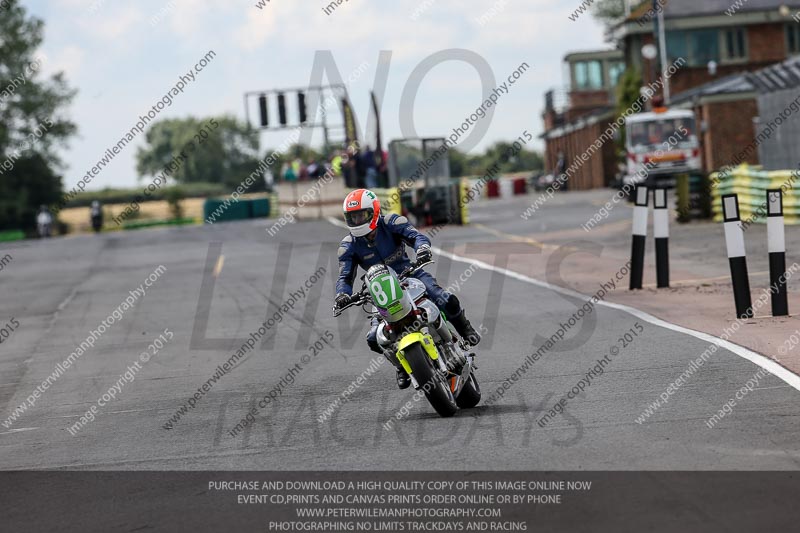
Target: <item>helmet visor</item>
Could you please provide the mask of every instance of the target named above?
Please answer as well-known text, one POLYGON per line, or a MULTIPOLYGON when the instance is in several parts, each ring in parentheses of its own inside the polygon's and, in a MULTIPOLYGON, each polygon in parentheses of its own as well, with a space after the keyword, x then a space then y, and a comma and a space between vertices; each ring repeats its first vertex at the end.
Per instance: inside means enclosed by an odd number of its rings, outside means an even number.
POLYGON ((355 211, 347 212, 345 214, 345 220, 349 227, 355 227, 363 225, 370 222, 372 219, 374 214, 374 210, 372 208, 355 211))

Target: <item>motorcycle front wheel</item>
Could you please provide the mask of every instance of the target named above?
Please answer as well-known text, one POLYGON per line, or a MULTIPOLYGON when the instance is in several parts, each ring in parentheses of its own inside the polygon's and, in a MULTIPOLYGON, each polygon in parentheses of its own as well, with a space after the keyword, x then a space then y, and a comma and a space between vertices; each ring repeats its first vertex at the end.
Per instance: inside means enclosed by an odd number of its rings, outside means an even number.
POLYGON ((475 407, 480 402, 481 396, 481 389, 474 374, 471 374, 469 379, 465 384, 456 400, 457 406, 463 409, 475 407))
POLYGON ((453 416, 458 411, 458 406, 452 392, 445 381, 441 377, 439 373, 434 370, 432 362, 427 354, 419 344, 414 344, 405 351, 405 358, 411 367, 413 375, 424 392, 428 401, 440 416, 445 417, 453 416))

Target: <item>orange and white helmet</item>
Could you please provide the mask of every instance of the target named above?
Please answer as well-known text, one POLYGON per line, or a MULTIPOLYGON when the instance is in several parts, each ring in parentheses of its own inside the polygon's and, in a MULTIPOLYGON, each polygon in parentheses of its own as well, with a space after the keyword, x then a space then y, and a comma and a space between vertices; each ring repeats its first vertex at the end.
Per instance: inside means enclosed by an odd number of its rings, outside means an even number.
POLYGON ((357 189, 348 194, 343 203, 343 208, 345 220, 349 228, 351 234, 356 237, 364 237, 377 228, 378 222, 380 215, 380 202, 377 196, 373 192, 366 189, 357 189))

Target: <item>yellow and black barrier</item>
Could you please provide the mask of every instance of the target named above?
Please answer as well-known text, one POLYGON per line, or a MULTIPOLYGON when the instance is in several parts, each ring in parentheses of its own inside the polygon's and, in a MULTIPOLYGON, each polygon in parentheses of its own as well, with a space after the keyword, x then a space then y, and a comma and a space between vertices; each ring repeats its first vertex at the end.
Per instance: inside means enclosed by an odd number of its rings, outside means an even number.
MULTIPOLYGON (((468 205, 474 197, 474 192, 470 197, 470 182, 465 179, 458 179, 453 185, 454 191, 457 195, 455 206, 458 213, 458 219, 455 223, 466 224, 469 222, 469 209, 468 205)), ((394 214, 403 215, 401 192, 399 188, 395 187, 393 188, 380 188, 372 189, 378 197, 381 203, 381 209, 384 214, 394 214)))
POLYGON ((399 188, 395 187, 393 188, 379 188, 371 189, 377 196, 381 205, 381 212, 384 214, 395 214, 402 215, 402 208, 399 188))

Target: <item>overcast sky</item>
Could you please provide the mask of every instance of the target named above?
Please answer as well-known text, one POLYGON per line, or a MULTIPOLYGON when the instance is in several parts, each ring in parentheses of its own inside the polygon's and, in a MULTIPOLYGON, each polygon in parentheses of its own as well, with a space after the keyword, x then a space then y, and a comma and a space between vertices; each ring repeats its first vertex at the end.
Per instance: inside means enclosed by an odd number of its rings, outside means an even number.
MULTIPOLYGON (((308 85, 316 50, 330 50, 344 78, 362 69, 348 89, 362 133, 366 124, 369 96, 377 72, 379 50, 391 50, 392 56, 382 114, 384 139, 400 138, 400 97, 412 71, 427 57, 444 49, 461 48, 476 52, 489 63, 499 84, 523 62, 532 66, 498 103, 488 131, 476 150, 498 140, 513 139, 526 130, 538 137, 542 130, 543 94, 547 89, 564 84, 562 56, 571 51, 604 48, 602 27, 588 14, 574 22, 568 19, 580 0, 492 0, 477 2, 453 0, 348 0, 327 15, 322 8, 331 1, 270 0, 262 10, 252 0, 26 0, 25 7, 45 21, 44 72, 64 71, 71 86, 79 91, 69 111, 80 130, 66 152, 65 187, 72 187, 120 137, 211 49, 217 56, 158 118, 230 114, 244 119, 243 92, 250 90, 308 85)), ((434 68, 425 78, 417 95, 413 118, 420 136, 446 135, 482 102, 481 82, 474 68, 462 62, 448 61, 434 68)), ((141 136, 92 181, 90 189, 136 186, 135 150, 144 141, 141 136)), ((262 135, 262 150, 278 146, 289 133, 262 135)), ((321 134, 315 134, 311 144, 321 144, 321 134)), ((332 109, 330 114, 338 119, 339 111, 332 109)))

